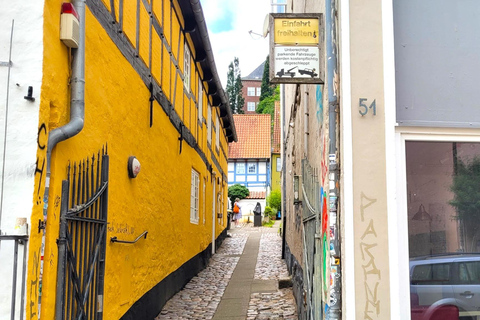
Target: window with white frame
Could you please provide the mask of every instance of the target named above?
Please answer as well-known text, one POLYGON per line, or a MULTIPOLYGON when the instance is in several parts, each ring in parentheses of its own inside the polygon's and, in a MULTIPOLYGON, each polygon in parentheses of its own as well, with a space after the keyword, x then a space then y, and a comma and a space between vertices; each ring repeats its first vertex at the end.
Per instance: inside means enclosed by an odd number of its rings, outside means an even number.
POLYGON ((211 104, 208 104, 207 121, 207 141, 210 145, 211 144, 212 136, 212 109, 210 105, 211 104))
POLYGON ((193 223, 198 224, 199 218, 199 173, 194 169, 192 169, 191 176, 191 199, 190 218, 190 222, 193 223))
POLYGON ((216 131, 216 147, 219 148, 220 146, 220 138, 221 130, 220 125, 219 118, 217 115, 216 120, 216 127, 215 125, 216 131))
POLYGON ((236 166, 236 174, 245 174, 245 163, 237 163, 236 166))
POLYGON ((189 93, 190 89, 190 76, 191 72, 190 63, 190 52, 187 44, 185 41, 184 48, 184 84, 185 88, 189 93))
POLYGON ((257 87, 256 90, 256 96, 260 96, 261 94, 261 87, 257 87))
POLYGON ((247 87, 247 96, 255 96, 255 87, 247 87))
POLYGON ((255 102, 247 102, 247 111, 255 111, 255 102))
POLYGON ((248 163, 248 172, 249 174, 253 174, 257 172, 257 168, 256 163, 248 163))
POLYGON ((203 118, 203 87, 201 79, 199 77, 198 84, 198 120, 201 122, 203 118))
POLYGON ((281 171, 282 166, 281 159, 279 156, 276 160, 276 170, 277 172, 281 171))

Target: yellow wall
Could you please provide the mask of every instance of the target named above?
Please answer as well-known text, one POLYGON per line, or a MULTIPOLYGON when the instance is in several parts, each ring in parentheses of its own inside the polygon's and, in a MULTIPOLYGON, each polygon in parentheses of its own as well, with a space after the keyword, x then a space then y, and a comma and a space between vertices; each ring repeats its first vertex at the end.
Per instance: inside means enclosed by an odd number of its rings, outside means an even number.
MULTIPOLYGON (((200 155, 185 142, 179 155, 179 134, 161 107, 155 101, 153 123, 150 129, 149 90, 137 73, 121 53, 100 24, 87 8, 85 99, 85 127, 77 136, 58 144, 53 153, 45 250, 42 302, 42 319, 54 319, 57 260, 57 241, 59 229, 59 208, 62 180, 66 178, 67 163, 81 160, 107 145, 110 159, 108 206, 108 224, 107 240, 116 235, 119 239, 132 240, 144 231, 148 231, 148 238, 133 245, 124 245, 107 241, 105 278, 104 313, 111 319, 118 319, 141 297, 169 274, 207 247, 211 243, 213 190, 212 177, 200 155), (200 173, 200 215, 198 225, 190 223, 190 192, 192 167, 200 173), (129 179, 127 171, 127 159, 134 154, 141 163, 141 171, 136 179, 129 179), (126 235, 117 231, 117 227, 129 225, 130 233, 126 235), (203 199, 203 178, 207 179, 205 195, 203 199)), ((45 50, 40 117, 40 124, 45 123, 49 131, 67 123, 69 118, 68 51, 58 39, 59 9, 62 1, 54 0, 45 3, 45 50)), ((206 144, 207 125, 198 125, 197 109, 192 96, 185 91, 180 75, 163 46, 152 51, 153 78, 161 85, 170 102, 175 101, 175 109, 185 125, 196 138, 198 144, 219 178, 221 170, 227 172, 226 152, 228 147, 223 130, 216 129, 221 134, 219 154, 215 150, 215 133, 212 134, 212 155, 206 144), (213 155, 219 161, 221 168, 217 168, 212 160, 213 155), (165 55, 161 62, 161 50, 165 55), (175 93, 175 76, 177 83, 175 93)), ((29 306, 33 303, 35 311, 38 286, 41 234, 32 230, 28 265, 27 319, 38 319, 29 306)), ((154 14, 160 22, 164 19, 167 40, 174 52, 174 57, 183 73, 183 59, 184 35, 180 37, 180 52, 177 52, 180 26, 175 15, 170 32, 170 1, 165 0, 162 6, 155 0, 154 14)), ((124 32, 135 47, 136 7, 126 5, 131 1, 124 1, 124 32)), ((149 24, 148 16, 146 12, 140 14, 140 59, 149 64, 148 36, 149 24)), ((45 176, 37 176, 32 221, 42 219, 42 201, 45 176)), ((224 201, 216 211, 224 214, 222 219, 216 219, 216 238, 226 226, 227 186, 223 179, 215 190, 222 193, 224 201)), ((197 70, 191 59, 191 87, 194 95, 198 95, 198 77, 202 70, 197 70)), ((206 118, 207 96, 203 94, 203 113, 206 118)), ((159 46, 160 38, 154 33, 152 40, 155 46, 159 46)), ((38 156, 43 159, 46 150, 39 148, 38 156)), ((218 109, 212 110, 214 124, 218 109)), ((39 141, 46 141, 46 136, 39 136, 39 141)))
POLYGON ((277 190, 281 190, 281 172, 277 170, 277 159, 281 158, 280 157, 280 154, 272 154, 271 171, 271 180, 272 178, 271 187, 272 191, 277 190))

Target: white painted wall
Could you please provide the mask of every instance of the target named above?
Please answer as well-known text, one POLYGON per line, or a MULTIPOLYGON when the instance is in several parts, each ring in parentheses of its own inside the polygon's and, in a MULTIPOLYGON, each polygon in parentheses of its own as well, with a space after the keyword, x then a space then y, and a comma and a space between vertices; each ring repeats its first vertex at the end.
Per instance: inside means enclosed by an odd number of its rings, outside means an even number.
POLYGON ((264 199, 243 199, 239 202, 241 207, 242 213, 242 217, 241 222, 247 222, 249 218, 251 223, 255 222, 254 221, 254 216, 253 211, 258 201, 259 202, 260 202, 262 210, 262 217, 264 212, 266 204, 266 200, 264 199))
MULTIPOLYGON (((44 1, 32 1, 22 2, 6 0, 0 0, 1 15, 0 24, 0 62, 8 62, 9 58, 12 21, 14 19, 14 27, 11 60, 13 64, 10 70, 10 80, 7 85, 8 73, 8 67, 0 66, 0 164, 3 168, 3 159, 5 155, 5 169, 3 195, 3 205, 0 222, 0 227, 2 234, 15 234, 15 223, 17 216, 26 218, 31 230, 30 216, 32 212, 35 176, 39 109, 43 54, 43 15, 44 1), (34 103, 23 98, 27 95, 28 86, 33 86, 34 103), (5 132, 7 122, 6 145, 6 152, 4 152, 5 132), (5 116, 8 103, 8 117, 6 123, 5 116)), ((0 246, 0 290, 0 319, 10 319, 11 287, 13 260, 13 241, 3 241, 0 246)), ((19 267, 21 267, 24 246, 19 247, 19 267)), ((17 290, 17 311, 20 304, 20 286, 17 290)), ((19 269, 17 284, 20 282, 21 269, 19 269)), ((0 178, 2 178, 2 172, 0 167, 0 178)))

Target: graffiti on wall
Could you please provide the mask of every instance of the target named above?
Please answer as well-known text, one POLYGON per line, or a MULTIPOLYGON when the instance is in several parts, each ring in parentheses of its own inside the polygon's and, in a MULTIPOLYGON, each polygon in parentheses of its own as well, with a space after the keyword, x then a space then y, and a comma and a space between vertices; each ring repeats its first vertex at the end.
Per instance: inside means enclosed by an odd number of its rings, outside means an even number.
POLYGON ((376 260, 374 252, 374 248, 378 246, 378 242, 374 219, 369 214, 372 205, 376 203, 377 199, 369 198, 362 191, 361 196, 361 203, 360 210, 362 223, 368 223, 363 232, 361 239, 360 246, 364 279, 365 300, 364 313, 363 319, 373 320, 374 319, 380 319, 381 311, 381 301, 378 292, 378 288, 381 281, 381 272, 375 264, 376 260))
POLYGON ((317 120, 319 123, 323 123, 323 100, 322 89, 323 89, 321 85, 317 85, 316 88, 316 116, 317 120))
MULTIPOLYGON (((41 272, 43 261, 43 248, 44 244, 37 235, 37 233, 32 232, 30 242, 31 257, 29 271, 29 275, 27 303, 27 319, 40 319, 39 304, 41 293, 41 272)), ((34 197, 35 205, 33 211, 32 222, 39 218, 34 214, 43 212, 42 189, 42 184, 46 175, 46 150, 48 139, 47 128, 45 123, 41 123, 37 132, 37 156, 35 164, 34 176, 35 190, 34 197)), ((42 215, 42 220, 46 219, 42 215)), ((38 233, 39 237, 42 233, 38 233)))

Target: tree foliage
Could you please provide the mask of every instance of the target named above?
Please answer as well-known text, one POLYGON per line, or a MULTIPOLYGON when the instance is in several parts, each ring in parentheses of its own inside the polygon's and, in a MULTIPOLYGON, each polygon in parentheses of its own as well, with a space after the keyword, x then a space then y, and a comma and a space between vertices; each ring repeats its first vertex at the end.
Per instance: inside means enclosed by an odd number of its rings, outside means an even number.
POLYGON ((272 116, 272 120, 273 120, 275 107, 275 101, 279 101, 280 99, 280 90, 278 85, 274 90, 274 95, 267 97, 258 104, 256 111, 261 114, 269 114, 272 116))
POLYGON ((271 207, 272 209, 276 209, 277 211, 281 210, 281 191, 279 190, 273 190, 267 197, 267 205, 271 207))
POLYGON ((261 94, 259 100, 260 102, 264 100, 264 99, 273 95, 274 95, 274 93, 275 85, 270 84, 269 77, 269 56, 267 56, 264 67, 263 76, 262 74, 261 94))
POLYGON ((475 158, 469 163, 465 163, 460 160, 457 163, 457 174, 454 175, 453 182, 451 189, 454 194, 454 199, 449 202, 457 211, 457 218, 463 220, 468 223, 473 223, 477 224, 480 220, 480 158, 475 158))
POLYGON ((245 100, 242 94, 242 90, 243 86, 241 80, 241 71, 239 67, 239 61, 238 57, 235 57, 233 62, 230 63, 228 68, 227 79, 226 91, 228 96, 230 107, 233 114, 240 114, 244 113, 243 107, 244 109, 245 100))
POLYGON ((258 105, 255 111, 260 114, 270 114, 273 121, 275 106, 275 101, 280 101, 280 91, 278 85, 272 85, 269 80, 269 57, 267 56, 265 64, 264 69, 262 80, 261 90, 261 94, 258 105))
POLYGON ((228 188, 228 197, 230 200, 232 204, 232 208, 234 203, 236 198, 243 199, 249 196, 249 190, 245 186, 238 184, 234 184, 228 188))

